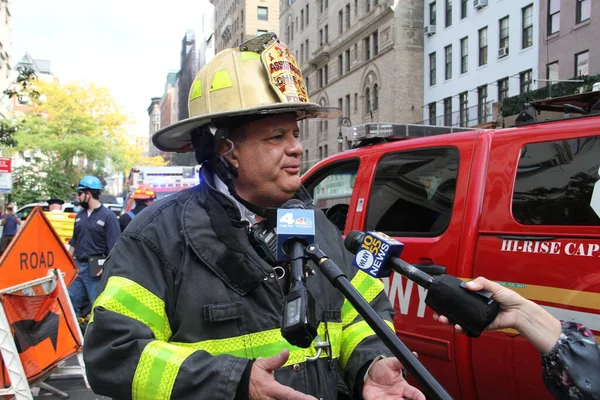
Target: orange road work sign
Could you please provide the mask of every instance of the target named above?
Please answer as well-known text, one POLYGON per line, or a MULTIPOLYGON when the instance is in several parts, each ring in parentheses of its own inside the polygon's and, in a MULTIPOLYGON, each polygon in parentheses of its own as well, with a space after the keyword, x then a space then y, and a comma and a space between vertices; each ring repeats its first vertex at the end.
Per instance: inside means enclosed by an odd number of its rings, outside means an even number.
POLYGON ((64 278, 67 287, 76 278, 78 270, 72 257, 39 206, 35 207, 17 233, 0 259, 0 290, 47 276, 49 270, 57 268, 66 274, 64 278))
MULTIPOLYGON (((69 305, 68 296, 62 285, 57 284, 52 292, 42 295, 4 294, 0 299, 5 310, 7 316, 23 368, 29 382, 33 381, 49 372, 61 361, 81 351, 83 343, 79 340, 78 331, 79 327, 69 305)), ((0 378, 0 384, 6 388, 10 380, 5 368, 0 378)))

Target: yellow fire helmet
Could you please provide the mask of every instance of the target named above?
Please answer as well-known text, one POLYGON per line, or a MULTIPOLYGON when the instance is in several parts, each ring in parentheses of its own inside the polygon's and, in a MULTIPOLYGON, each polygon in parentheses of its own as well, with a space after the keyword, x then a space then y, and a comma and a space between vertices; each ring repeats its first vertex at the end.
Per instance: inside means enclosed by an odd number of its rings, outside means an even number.
POLYGON ((220 52, 208 63, 202 67, 196 76, 190 89, 188 107, 190 117, 158 131, 153 136, 153 143, 159 150, 171 152, 186 152, 193 151, 191 133, 198 128, 219 121, 235 119, 235 117, 281 114, 295 112, 298 120, 310 118, 331 119, 341 116, 341 110, 334 107, 323 107, 315 103, 310 102, 304 80, 297 62, 286 44, 280 41, 274 33, 267 33, 246 41, 238 48, 227 49, 220 52))

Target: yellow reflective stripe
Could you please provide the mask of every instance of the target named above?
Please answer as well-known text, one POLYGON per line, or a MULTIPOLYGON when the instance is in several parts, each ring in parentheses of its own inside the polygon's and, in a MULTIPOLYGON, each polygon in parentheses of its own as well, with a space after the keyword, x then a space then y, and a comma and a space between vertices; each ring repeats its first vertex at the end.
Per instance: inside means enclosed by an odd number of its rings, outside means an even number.
POLYGON ((172 334, 168 319, 166 314, 164 301, 142 286, 135 282, 123 277, 113 276, 108 279, 106 287, 96 300, 93 307, 90 323, 93 323, 93 310, 98 307, 102 307, 113 312, 126 316, 141 322, 150 328, 157 340, 168 341, 172 334))
MULTIPOLYGON (((275 329, 223 339, 206 340, 201 342, 187 343, 173 342, 174 345, 196 350, 205 351, 214 356, 226 354, 238 357, 246 358, 269 357, 277 354, 281 351, 286 348, 290 350, 290 356, 285 366, 293 364, 305 362, 307 356, 312 357, 317 354, 317 350, 312 346, 306 349, 300 348, 289 344, 281 335, 280 329, 275 329)), ((341 347, 342 328, 341 323, 333 323, 329 322, 328 327, 330 340, 332 344, 333 358, 338 358, 341 347)), ((322 340, 325 340, 324 329, 324 324, 321 323, 318 330, 322 340)), ((328 356, 324 350, 320 357, 328 356)))
POLYGON ((211 92, 222 89, 226 88, 233 87, 233 85, 229 73, 227 69, 221 69, 223 70, 216 71, 212 81, 210 90, 211 92))
POLYGON ((138 400, 171 399, 172 390, 181 365, 195 350, 178 346, 173 344, 156 340, 150 342, 145 346, 135 371, 132 387, 132 398, 138 400))
POLYGON ((250 51, 245 51, 240 53, 242 62, 243 61, 246 61, 254 59, 260 59, 260 54, 250 51))
MULTIPOLYGON (((351 282, 352 286, 358 290, 365 299, 369 303, 373 300, 385 289, 382 281, 376 278, 374 278, 361 271, 358 271, 353 278, 351 282)), ((354 308, 347 300, 345 300, 342 307, 342 322, 344 326, 350 323, 358 316, 358 312, 354 308)))
POLYGON ((202 96, 201 82, 199 79, 195 79, 192 85, 191 91, 190 92, 189 101, 190 101, 202 96))
MULTIPOLYGON (((364 321, 360 321, 344 329, 342 335, 342 343, 339 363, 342 369, 344 369, 355 348, 366 338, 375 334, 369 325, 364 321)), ((393 322, 385 320, 385 322, 395 333, 395 329, 393 322)))

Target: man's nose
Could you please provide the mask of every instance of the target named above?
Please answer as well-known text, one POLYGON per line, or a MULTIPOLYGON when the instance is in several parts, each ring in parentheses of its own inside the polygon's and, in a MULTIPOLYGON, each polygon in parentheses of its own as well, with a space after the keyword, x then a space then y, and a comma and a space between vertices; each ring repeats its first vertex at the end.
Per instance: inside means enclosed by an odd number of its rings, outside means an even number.
POLYGON ((294 136, 291 136, 291 138, 292 139, 288 140, 288 143, 286 147, 286 153, 288 156, 292 156, 297 157, 301 156, 303 152, 303 147, 299 139, 294 136))

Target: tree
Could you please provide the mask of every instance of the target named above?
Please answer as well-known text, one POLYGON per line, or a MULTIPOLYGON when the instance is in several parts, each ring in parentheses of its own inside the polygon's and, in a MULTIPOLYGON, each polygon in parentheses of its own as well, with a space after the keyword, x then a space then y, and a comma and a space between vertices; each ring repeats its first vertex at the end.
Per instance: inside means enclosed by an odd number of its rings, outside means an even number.
POLYGON ((34 89, 39 92, 39 96, 29 98, 31 108, 24 116, 14 134, 16 142, 13 151, 31 157, 34 162, 28 166, 15 170, 14 177, 15 188, 13 199, 21 202, 34 197, 38 200, 51 195, 64 198, 72 191, 71 184, 78 181, 85 174, 105 175, 109 169, 116 171, 125 171, 127 161, 123 155, 124 132, 122 128, 127 119, 119 110, 108 90, 93 84, 68 83, 63 85, 55 81, 49 83, 37 81, 34 89))

